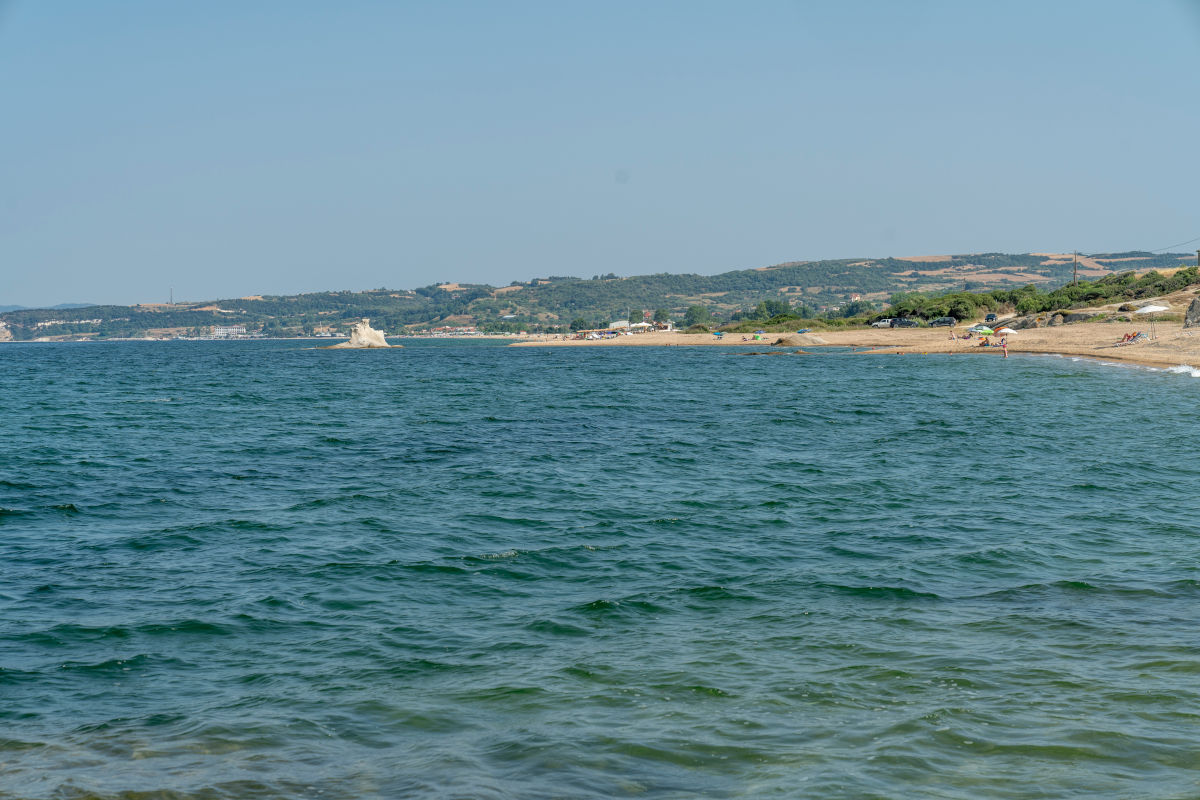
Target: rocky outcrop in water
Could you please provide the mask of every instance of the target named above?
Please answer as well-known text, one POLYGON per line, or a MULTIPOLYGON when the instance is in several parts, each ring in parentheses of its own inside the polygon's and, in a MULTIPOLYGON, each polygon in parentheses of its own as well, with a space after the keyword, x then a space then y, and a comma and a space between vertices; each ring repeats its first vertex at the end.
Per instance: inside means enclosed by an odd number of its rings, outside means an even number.
POLYGON ((328 349, 354 349, 385 348, 394 347, 387 343, 383 332, 372 328, 369 324, 369 319, 364 318, 352 327, 349 341, 332 346, 328 349))

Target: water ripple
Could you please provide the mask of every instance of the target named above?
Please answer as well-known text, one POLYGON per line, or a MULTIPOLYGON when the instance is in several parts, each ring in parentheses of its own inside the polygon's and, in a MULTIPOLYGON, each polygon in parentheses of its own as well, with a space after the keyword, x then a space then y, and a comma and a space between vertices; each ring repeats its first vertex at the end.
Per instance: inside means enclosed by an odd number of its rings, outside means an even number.
POLYGON ((7 446, 0 467, 0 798, 296 798, 1188 797, 1195 794, 1200 652, 1195 643, 1200 574, 1191 490, 1200 474, 1190 450, 1198 385, 1185 370, 1149 372, 1060 359, 892 359, 825 353, 802 359, 737 359, 704 348, 536 350, 451 342, 417 343, 381 361, 267 342, 0 346, 0 412, 7 446))

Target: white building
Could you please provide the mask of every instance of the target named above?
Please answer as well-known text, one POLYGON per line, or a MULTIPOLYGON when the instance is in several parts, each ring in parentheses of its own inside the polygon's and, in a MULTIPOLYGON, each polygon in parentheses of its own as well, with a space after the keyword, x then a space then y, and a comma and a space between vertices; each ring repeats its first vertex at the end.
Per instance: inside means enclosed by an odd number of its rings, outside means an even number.
POLYGON ((212 326, 212 336, 215 338, 227 338, 235 336, 244 336, 247 332, 245 326, 241 325, 235 325, 231 326, 212 326))

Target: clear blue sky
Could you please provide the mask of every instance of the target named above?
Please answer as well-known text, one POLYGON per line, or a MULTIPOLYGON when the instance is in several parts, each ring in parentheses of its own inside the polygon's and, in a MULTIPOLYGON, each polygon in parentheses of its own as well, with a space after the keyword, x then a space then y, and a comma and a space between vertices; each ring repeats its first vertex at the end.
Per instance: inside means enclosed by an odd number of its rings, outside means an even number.
POLYGON ((723 271, 790 260, 985 251, 1158 249, 1200 235, 1197 143, 1200 132, 1200 6, 1196 0, 1037 1, 797 0, 790 2, 382 2, 87 0, 13 0, 0 8, 0 304, 135 302, 210 298, 329 289, 408 288, 449 280, 502 284, 539 276, 723 271))

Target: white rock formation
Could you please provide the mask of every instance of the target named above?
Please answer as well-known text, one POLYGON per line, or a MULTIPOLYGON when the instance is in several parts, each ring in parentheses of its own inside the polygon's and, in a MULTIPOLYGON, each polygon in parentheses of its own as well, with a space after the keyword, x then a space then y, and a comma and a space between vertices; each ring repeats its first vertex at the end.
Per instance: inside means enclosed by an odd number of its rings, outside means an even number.
POLYGON ((387 348, 392 346, 387 343, 383 332, 372 328, 369 324, 369 319, 364 318, 352 327, 349 341, 332 346, 331 349, 341 349, 352 348, 356 349, 371 348, 387 348))

